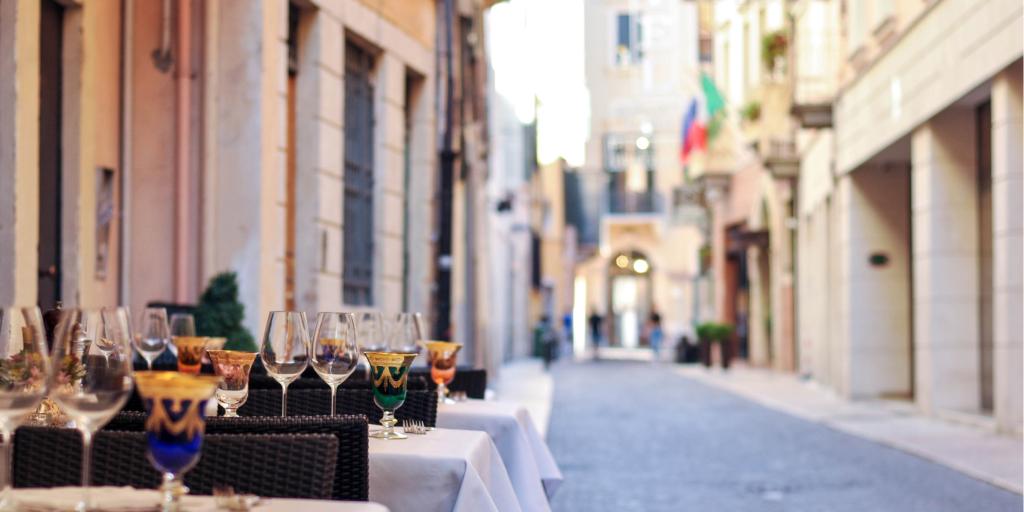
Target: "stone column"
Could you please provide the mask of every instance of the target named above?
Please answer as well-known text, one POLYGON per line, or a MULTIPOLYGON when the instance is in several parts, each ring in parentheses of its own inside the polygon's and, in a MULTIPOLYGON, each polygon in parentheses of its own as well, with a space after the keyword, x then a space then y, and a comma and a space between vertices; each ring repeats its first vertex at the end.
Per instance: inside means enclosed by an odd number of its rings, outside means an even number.
POLYGON ((979 301, 978 213, 974 110, 952 107, 921 126, 912 135, 912 171, 915 377, 915 393, 918 402, 926 412, 943 409, 974 411, 978 409, 980 397, 979 364, 979 301))
POLYGON ((344 43, 342 22, 318 10, 304 11, 299 24, 299 69, 297 77, 296 123, 298 150, 296 157, 296 304, 299 309, 309 311, 342 311, 343 178, 344 43))
POLYGON ((837 185, 836 208, 842 210, 835 219, 839 260, 835 273, 835 288, 839 295, 835 303, 840 313, 832 331, 840 330, 837 367, 842 390, 850 397, 876 397, 908 394, 910 390, 910 340, 911 316, 910 311, 909 184, 910 178, 905 167, 884 168, 864 166, 841 178, 837 185), (873 257, 884 261, 871 262, 873 257))
POLYGON ((375 306, 385 311, 400 311, 402 307, 403 281, 403 235, 405 228, 404 210, 405 192, 404 177, 405 119, 405 66, 392 52, 385 52, 378 58, 375 93, 374 173, 375 177, 374 186, 374 260, 374 298, 375 306))
POLYGON ((39 158, 39 68, 35 65, 39 59, 39 28, 40 8, 36 0, 0 1, 0 76, 5 77, 0 83, 0 304, 21 305, 35 304, 37 299, 38 234, 39 158))
POLYGON ((267 312, 283 308, 285 231, 285 160, 282 149, 285 145, 287 2, 222 0, 212 4, 214 29, 210 32, 215 39, 208 48, 214 61, 208 86, 210 115, 207 119, 207 151, 213 152, 207 160, 207 218, 204 227, 208 244, 205 273, 208 277, 227 269, 238 272, 241 302, 245 305, 245 325, 259 339, 267 312))
POLYGON ((998 428, 1007 432, 1020 432, 1022 428, 1022 375, 1024 371, 1022 367, 1022 318, 1024 282, 1022 278, 1022 246, 1024 242, 1024 212, 1022 208, 1022 190, 1024 183, 1022 148, 1024 141, 1022 126, 1022 69, 1019 63, 997 75, 993 81, 991 101, 992 125, 993 266, 994 292, 994 411, 998 428))

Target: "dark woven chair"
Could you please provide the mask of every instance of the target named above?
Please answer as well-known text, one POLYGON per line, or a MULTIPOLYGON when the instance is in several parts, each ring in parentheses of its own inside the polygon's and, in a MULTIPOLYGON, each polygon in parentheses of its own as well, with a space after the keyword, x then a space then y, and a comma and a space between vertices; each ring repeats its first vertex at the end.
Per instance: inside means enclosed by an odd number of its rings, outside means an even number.
MULTIPOLYGON (((484 399, 487 386, 487 370, 461 366, 457 368, 456 374, 453 380, 448 386, 449 391, 461 391, 465 392, 468 398, 480 399, 484 399)), ((409 378, 422 376, 423 380, 427 383, 428 389, 436 390, 437 385, 429 378, 429 368, 413 368, 409 378)))
MULTIPOLYGON (((289 392, 293 389, 315 389, 330 390, 319 376, 314 375, 312 378, 304 376, 292 382, 289 386, 289 392)), ((281 385, 269 375, 262 375, 252 374, 250 378, 250 389, 272 389, 281 390, 281 385)), ((359 370, 342 383, 339 389, 371 389, 371 383, 359 370)), ((427 376, 422 374, 418 375, 411 374, 408 383, 408 390, 425 390, 429 389, 427 376)))
MULTIPOLYGON (((293 389, 289 388, 288 395, 288 416, 312 416, 329 414, 330 406, 330 391, 325 389, 293 389)), ((400 420, 409 419, 422 421, 427 426, 435 426, 437 410, 437 393, 425 390, 409 390, 404 404, 394 414, 400 420)), ((349 389, 339 389, 337 393, 337 414, 365 415, 373 423, 379 423, 383 413, 374 403, 371 390, 349 389)), ((280 416, 281 408, 281 389, 250 389, 246 404, 238 410, 240 416, 280 416)))
MULTIPOLYGON (((368 500, 368 436, 367 421, 364 416, 338 415, 333 417, 329 416, 260 416, 235 418, 211 417, 206 418, 206 432, 211 435, 220 434, 331 434, 338 438, 338 446, 331 499, 339 500, 364 501, 368 500)), ((122 412, 113 418, 104 428, 108 430, 142 431, 147 414, 139 412, 122 412)))
MULTIPOLYGON (((193 494, 210 495, 216 486, 232 486, 236 492, 263 496, 315 499, 328 499, 332 496, 339 442, 336 436, 328 434, 254 434, 240 435, 212 434, 205 437, 200 460, 185 476, 185 483, 193 494)), ((81 438, 76 430, 44 427, 21 427, 14 436, 14 487, 40 487, 71 486, 80 484, 81 438)), ((150 464, 146 456, 145 434, 141 432, 123 432, 103 431, 94 436, 92 481, 95 485, 130 486, 141 488, 157 488, 160 484, 160 475, 150 464)))

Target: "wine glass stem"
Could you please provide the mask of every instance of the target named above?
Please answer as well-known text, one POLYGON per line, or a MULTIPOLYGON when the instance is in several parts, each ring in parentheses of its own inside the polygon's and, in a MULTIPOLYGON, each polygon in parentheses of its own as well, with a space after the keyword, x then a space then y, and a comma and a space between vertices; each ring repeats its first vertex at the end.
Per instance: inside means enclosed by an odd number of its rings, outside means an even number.
POLYGON ((443 404, 447 396, 447 389, 445 383, 441 383, 437 385, 438 398, 438 402, 443 404))
POLYGON ((11 449, 12 443, 13 432, 4 430, 0 435, 0 457, 2 457, 2 461, 0 461, 0 506, 6 506, 10 500, 10 492, 13 485, 13 477, 11 456, 13 450, 11 449))
POLYGON ((147 357, 146 359, 147 365, 147 370, 151 371, 153 362, 151 358, 147 357))
POLYGON ((330 415, 335 417, 336 411, 336 397, 337 385, 331 385, 331 404, 330 415))
POLYGON ((281 416, 286 418, 287 414, 287 393, 288 383, 282 383, 282 411, 281 416))
POLYGON ((89 510, 91 506, 90 477, 91 471, 92 441, 93 433, 86 429, 81 430, 82 438, 82 448, 81 483, 83 495, 81 504, 79 506, 79 510, 89 510))
POLYGON ((164 493, 163 507, 161 508, 166 512, 174 512, 180 510, 181 493, 182 495, 181 484, 173 473, 164 473, 163 478, 163 484, 162 488, 164 493))

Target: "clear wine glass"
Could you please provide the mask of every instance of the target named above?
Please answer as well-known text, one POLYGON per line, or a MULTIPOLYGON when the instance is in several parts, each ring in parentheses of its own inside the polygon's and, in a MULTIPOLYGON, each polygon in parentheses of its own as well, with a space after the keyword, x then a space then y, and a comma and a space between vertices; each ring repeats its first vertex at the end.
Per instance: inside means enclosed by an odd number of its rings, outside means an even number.
MULTIPOLYGON (((360 351, 364 354, 368 352, 389 352, 387 340, 384 329, 384 318, 382 313, 373 311, 354 312, 357 332, 357 340, 360 351)), ((368 364, 365 369, 365 378, 368 382, 371 377, 371 369, 368 364)))
POLYGON ((55 330, 49 381, 50 397, 66 412, 82 435, 83 442, 81 476, 83 495, 76 509, 87 510, 91 504, 90 490, 91 448, 93 435, 121 409, 130 395, 133 386, 131 368, 132 354, 130 325, 127 312, 123 307, 98 310, 66 309, 55 330))
POLYGON ((287 386, 300 376, 308 364, 309 336, 305 313, 293 311, 275 311, 268 314, 264 336, 260 349, 260 356, 267 373, 282 386, 282 417, 287 415, 287 386))
POLYGON ((10 497, 13 480, 11 457, 14 431, 37 407, 45 395, 48 364, 48 352, 42 316, 37 307, 6 307, 0 310, 0 457, 0 509, 9 509, 14 505, 10 497))
POLYGON ((356 333, 355 315, 348 313, 335 313, 323 312, 318 314, 315 331, 311 343, 311 364, 319 376, 331 388, 331 416, 335 415, 336 407, 336 390, 354 371, 359 362, 360 354, 356 333))
POLYGON ((192 314, 186 313, 176 313, 170 316, 170 330, 171 336, 190 337, 196 336, 195 320, 192 314))
POLYGON ((165 308, 147 308, 142 313, 140 330, 134 337, 135 348, 140 353, 147 363, 147 369, 152 370, 152 364, 166 349, 171 337, 171 333, 165 308))
POLYGON ((418 358, 423 350, 421 342, 427 339, 419 314, 415 313, 397 313, 388 323, 388 344, 390 352, 405 353, 416 354, 418 358))

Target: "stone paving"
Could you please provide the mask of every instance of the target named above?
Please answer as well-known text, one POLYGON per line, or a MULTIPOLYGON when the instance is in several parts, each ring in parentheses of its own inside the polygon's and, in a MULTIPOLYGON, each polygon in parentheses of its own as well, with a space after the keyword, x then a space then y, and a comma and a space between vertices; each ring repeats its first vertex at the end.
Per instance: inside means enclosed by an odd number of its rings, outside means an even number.
POLYGON ((555 512, 582 511, 923 511, 1021 511, 1022 496, 993 486, 924 459, 773 410, 683 376, 667 365, 644 362, 603 361, 557 364, 554 368, 554 398, 548 435, 548 443, 566 478, 552 502, 555 512))

